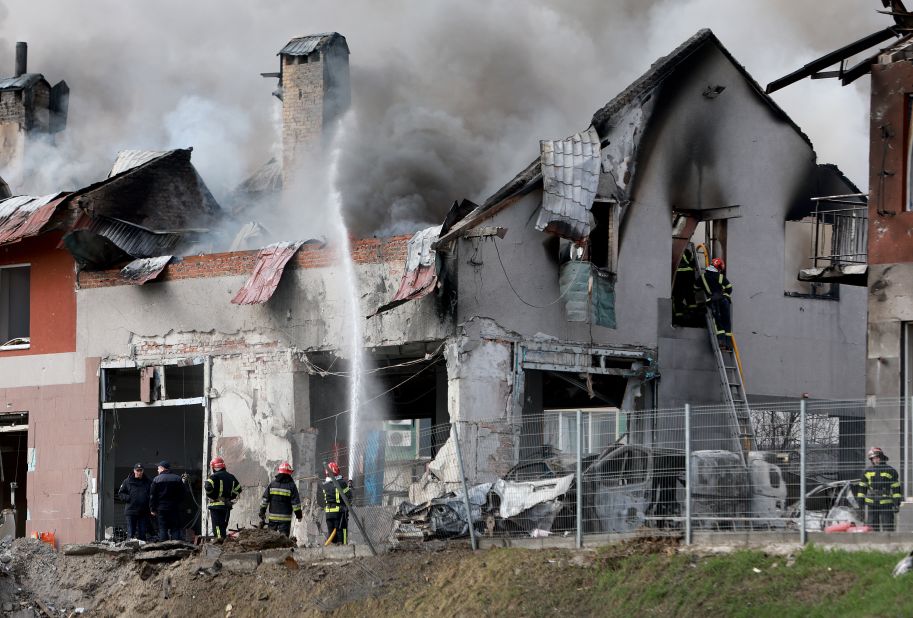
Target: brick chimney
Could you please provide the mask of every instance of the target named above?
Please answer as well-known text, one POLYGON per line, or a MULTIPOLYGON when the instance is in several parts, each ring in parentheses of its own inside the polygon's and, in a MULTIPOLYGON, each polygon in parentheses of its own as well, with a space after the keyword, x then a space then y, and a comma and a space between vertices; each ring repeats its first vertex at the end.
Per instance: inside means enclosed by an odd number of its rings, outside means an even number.
POLYGON ((278 73, 263 73, 264 77, 279 77, 279 87, 273 94, 282 100, 282 160, 283 182, 287 184, 297 166, 306 165, 306 158, 327 144, 335 122, 350 106, 349 51, 345 37, 337 33, 325 33, 299 37, 291 40, 279 51, 280 69, 278 73))

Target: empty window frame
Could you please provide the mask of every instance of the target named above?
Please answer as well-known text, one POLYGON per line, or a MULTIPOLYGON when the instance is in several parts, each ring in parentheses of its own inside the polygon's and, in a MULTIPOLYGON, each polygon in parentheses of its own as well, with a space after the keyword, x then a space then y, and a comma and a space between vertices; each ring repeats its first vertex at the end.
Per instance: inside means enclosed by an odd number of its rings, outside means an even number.
POLYGON ((589 261, 599 268, 611 272, 616 272, 618 256, 618 233, 619 205, 613 200, 602 200, 598 197, 594 202, 591 209, 595 222, 589 238, 588 249, 589 261))
POLYGON ((787 296, 833 300, 838 300, 838 285, 833 283, 807 282, 798 280, 799 271, 815 267, 815 247, 830 247, 832 239, 832 225, 821 223, 816 226, 814 215, 799 220, 791 221, 787 220, 784 224, 784 291, 787 296))
POLYGON ((15 266, 0 267, 0 349, 16 349, 29 347, 30 340, 30 265, 17 265, 15 266))

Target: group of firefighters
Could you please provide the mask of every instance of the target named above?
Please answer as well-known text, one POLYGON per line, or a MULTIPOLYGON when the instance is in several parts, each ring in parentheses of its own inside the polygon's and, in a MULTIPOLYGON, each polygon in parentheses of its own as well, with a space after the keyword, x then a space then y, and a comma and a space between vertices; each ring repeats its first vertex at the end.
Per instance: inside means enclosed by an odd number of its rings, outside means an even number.
MULTIPOLYGON (((183 531, 179 516, 179 507, 187 493, 186 478, 171 472, 168 461, 158 463, 158 475, 152 480, 145 477, 142 465, 136 464, 130 477, 124 480, 117 494, 126 502, 127 535, 132 538, 146 540, 148 514, 157 519, 159 540, 182 539, 183 531)), ((896 469, 886 463, 888 458, 881 447, 873 447, 866 454, 870 462, 856 486, 855 495, 865 510, 865 523, 876 531, 895 531, 895 513, 902 500, 901 484, 896 469)), ((282 462, 278 467, 274 478, 265 489, 260 502, 259 517, 262 525, 290 537, 293 516, 300 521, 303 517, 299 493, 290 463, 282 462)), ((348 544, 348 510, 353 496, 351 480, 345 481, 336 462, 330 462, 318 495, 324 509, 327 527, 327 543, 348 544)), ((220 543, 226 538, 232 506, 243 490, 237 478, 228 472, 223 457, 215 457, 210 463, 211 473, 204 484, 215 542, 220 543)))
MULTIPOLYGON (((146 478, 142 464, 136 464, 131 475, 122 482, 117 495, 124 502, 128 537, 143 540, 148 539, 150 516, 156 519, 159 541, 183 539, 183 525, 180 519, 180 506, 189 493, 186 482, 186 475, 180 476, 171 472, 169 462, 163 460, 157 465, 158 475, 153 479, 146 478)), ((259 517, 261 525, 290 537, 293 516, 300 521, 303 517, 299 493, 291 465, 283 461, 277 468, 275 477, 265 489, 260 502, 259 517)), ((242 486, 236 477, 228 472, 224 459, 217 456, 210 463, 211 472, 204 484, 215 543, 222 543, 227 536, 232 506, 242 493, 242 486)), ((324 509, 327 527, 327 543, 348 544, 348 508, 353 497, 351 480, 345 481, 336 462, 329 462, 318 498, 324 509)))

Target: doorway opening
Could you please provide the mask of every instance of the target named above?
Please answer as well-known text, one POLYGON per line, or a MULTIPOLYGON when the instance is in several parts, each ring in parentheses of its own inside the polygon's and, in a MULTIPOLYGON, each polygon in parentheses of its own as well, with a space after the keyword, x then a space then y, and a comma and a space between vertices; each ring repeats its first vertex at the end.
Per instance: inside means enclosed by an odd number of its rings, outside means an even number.
POLYGON ((202 534, 202 485, 205 478, 205 441, 206 401, 204 397, 204 365, 198 363, 135 368, 104 368, 101 377, 102 406, 100 428, 100 505, 98 537, 118 541, 126 538, 125 504, 117 495, 122 482, 131 475, 135 464, 142 464, 146 477, 155 478, 159 461, 169 461, 173 474, 187 475, 188 493, 180 509, 181 527, 197 535, 202 534))
POLYGON ((0 507, 2 515, 0 526, 0 538, 13 536, 22 538, 25 534, 27 508, 26 485, 28 466, 28 412, 18 412, 7 414, 0 414, 0 507))

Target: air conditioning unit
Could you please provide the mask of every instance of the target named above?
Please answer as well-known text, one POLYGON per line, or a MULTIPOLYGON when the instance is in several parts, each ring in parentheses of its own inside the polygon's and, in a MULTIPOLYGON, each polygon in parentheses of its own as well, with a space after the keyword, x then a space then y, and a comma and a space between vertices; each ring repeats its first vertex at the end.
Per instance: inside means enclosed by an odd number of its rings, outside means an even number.
POLYGON ((388 447, 397 448, 411 448, 413 445, 413 434, 412 430, 390 430, 388 429, 386 433, 386 442, 388 447))

